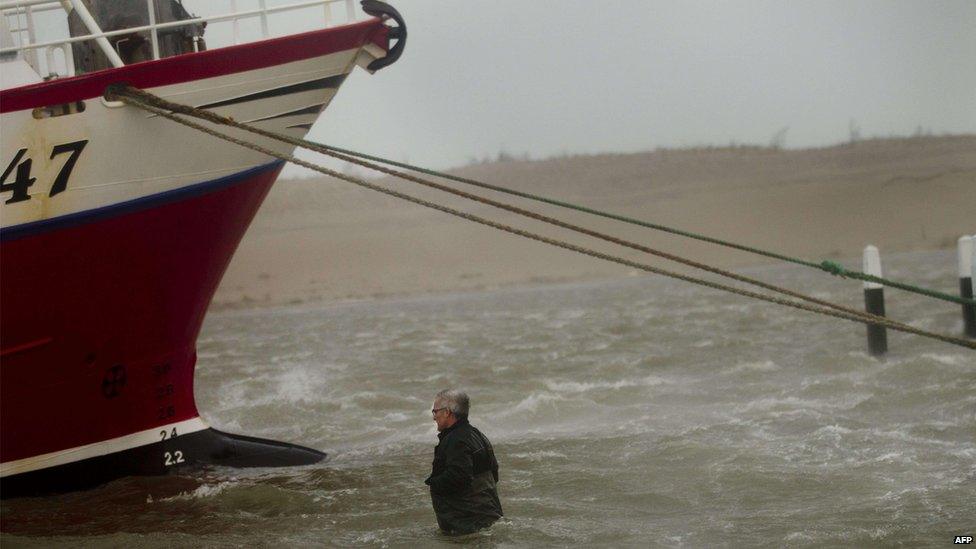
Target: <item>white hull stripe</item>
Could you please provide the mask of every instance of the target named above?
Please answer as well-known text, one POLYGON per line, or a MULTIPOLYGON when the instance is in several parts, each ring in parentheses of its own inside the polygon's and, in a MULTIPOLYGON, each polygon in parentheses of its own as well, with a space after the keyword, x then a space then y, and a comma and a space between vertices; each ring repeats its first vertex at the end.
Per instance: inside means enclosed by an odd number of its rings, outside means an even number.
POLYGON ((164 436, 160 433, 165 432, 167 441, 175 428, 177 436, 193 433, 210 428, 201 418, 197 417, 192 419, 165 425, 119 437, 82 446, 21 459, 14 461, 0 463, 0 477, 6 477, 12 475, 38 470, 119 452, 162 441, 164 436))

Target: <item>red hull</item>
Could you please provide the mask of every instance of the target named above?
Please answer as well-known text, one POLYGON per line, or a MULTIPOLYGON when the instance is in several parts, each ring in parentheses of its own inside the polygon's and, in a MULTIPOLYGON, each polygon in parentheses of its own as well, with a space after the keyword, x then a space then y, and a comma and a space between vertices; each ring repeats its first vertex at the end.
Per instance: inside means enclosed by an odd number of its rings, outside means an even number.
MULTIPOLYGON (((11 497, 86 488, 128 474, 159 474, 189 465, 284 466, 316 463, 325 457, 322 452, 289 444, 214 431, 199 417, 193 394, 196 340, 210 302, 230 259, 283 164, 267 158, 116 104, 96 100, 109 84, 123 82, 197 105, 217 108, 290 135, 308 128, 356 64, 378 70, 399 58, 406 36, 401 17, 379 1, 363 5, 374 18, 364 22, 231 47, 183 55, 0 90, 0 112, 12 139, 4 139, 3 226, 0 238, 0 496, 11 497), (195 183, 202 175, 238 172, 220 179, 195 183), (394 32, 383 23, 389 15, 402 26, 394 32)), ((293 146, 267 145, 291 153, 293 146)))
POLYGON ((0 461, 8 462, 115 438, 198 416, 193 395, 195 342, 210 300, 242 236, 282 167, 278 161, 240 174, 139 201, 88 212, 77 218, 56 220, 5 232, 1 246, 0 301, 3 382, 0 386, 0 461))

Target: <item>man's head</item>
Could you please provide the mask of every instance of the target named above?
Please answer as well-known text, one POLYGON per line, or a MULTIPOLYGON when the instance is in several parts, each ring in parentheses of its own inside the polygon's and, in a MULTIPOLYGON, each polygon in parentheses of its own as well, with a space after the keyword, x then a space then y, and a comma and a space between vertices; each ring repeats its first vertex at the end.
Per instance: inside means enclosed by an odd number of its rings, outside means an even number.
POLYGON ((449 389, 440 391, 435 397, 432 410, 433 416, 433 420, 436 422, 438 431, 442 431, 451 427, 458 421, 467 419, 469 410, 469 398, 464 392, 457 390, 449 389))

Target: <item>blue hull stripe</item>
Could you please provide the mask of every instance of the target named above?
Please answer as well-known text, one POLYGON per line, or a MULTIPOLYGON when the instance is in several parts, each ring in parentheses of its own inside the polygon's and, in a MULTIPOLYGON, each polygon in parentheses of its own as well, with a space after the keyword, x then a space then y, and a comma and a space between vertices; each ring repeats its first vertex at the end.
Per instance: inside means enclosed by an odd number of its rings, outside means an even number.
POLYGON ((145 210, 199 196, 230 187, 247 179, 280 168, 285 161, 278 160, 237 173, 211 180, 120 203, 48 219, 31 222, 0 229, 0 243, 52 231, 81 225, 109 218, 145 210))

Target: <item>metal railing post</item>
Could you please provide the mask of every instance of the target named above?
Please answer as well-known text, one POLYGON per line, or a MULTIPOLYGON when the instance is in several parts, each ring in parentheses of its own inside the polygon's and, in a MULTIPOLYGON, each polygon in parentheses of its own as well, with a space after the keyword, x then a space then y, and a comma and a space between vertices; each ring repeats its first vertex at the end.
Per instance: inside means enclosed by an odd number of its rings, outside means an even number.
MULTIPOLYGON (((0 53, 7 53, 12 51, 23 52, 27 60, 32 56, 37 57, 37 49, 94 40, 113 66, 118 67, 125 65, 108 39, 132 33, 151 33, 155 40, 153 56, 158 59, 159 37, 160 30, 211 22, 216 23, 231 22, 234 30, 233 42, 238 45, 241 41, 240 20, 252 17, 259 17, 265 37, 270 37, 269 18, 274 14, 315 7, 323 7, 327 21, 335 21, 331 4, 342 0, 300 0, 294 3, 280 6, 268 6, 267 0, 260 0, 261 9, 252 9, 238 12, 238 0, 231 0, 233 12, 224 14, 161 23, 154 17, 150 24, 109 31, 102 31, 82 0, 0 0, 0 6, 7 10, 9 17, 15 11, 17 16, 25 14, 26 7, 38 4, 61 4, 66 12, 75 11, 88 29, 90 34, 36 43, 36 38, 25 41, 22 35, 28 31, 26 22, 23 29, 11 30, 15 40, 22 42, 0 48, 0 53)), ((352 17, 350 22, 355 21, 355 3, 351 0, 346 0, 347 16, 352 17)), ((155 0, 147 0, 146 5, 155 16, 155 0)), ((194 51, 199 51, 199 36, 194 36, 194 51)), ((34 11, 46 11, 53 8, 40 8, 34 11)))
MULTIPOLYGON (((28 43, 32 44, 36 42, 35 27, 34 27, 32 6, 28 5, 24 7, 25 24, 28 37, 28 43)), ((25 58, 29 63, 33 67, 40 73, 39 59, 37 50, 36 49, 31 52, 30 57, 25 56, 25 58)))
POLYGON ((261 27, 262 31, 262 37, 266 39, 269 37, 268 15, 267 10, 266 0, 259 0, 259 7, 261 11, 260 18, 261 27))
POLYGON ((158 37, 158 31, 156 28, 156 19, 155 0, 147 0, 147 7, 149 15, 149 23, 152 27, 151 32, 151 37, 152 55, 154 60, 158 60, 160 56, 158 37))
POLYGON ((66 69, 67 76, 76 76, 76 69, 74 64, 73 55, 73 48, 70 43, 66 43, 61 46, 64 52, 66 69))
POLYGON ((11 37, 14 41, 13 45, 16 46, 25 44, 23 34, 27 30, 22 26, 21 15, 19 8, 13 13, 5 15, 4 23, 9 25, 7 17, 14 17, 15 21, 14 22, 16 26, 11 27, 7 27, 11 35, 11 37))
MULTIPOLYGON (((236 45, 240 44, 240 29, 239 18, 235 17, 233 20, 233 36, 234 44, 236 45)), ((236 14, 238 10, 237 9, 238 7, 237 0, 231 0, 231 11, 236 14)))
POLYGON ((55 63, 54 53, 57 49, 54 47, 46 47, 44 53, 45 53, 46 67, 47 76, 45 78, 47 79, 56 77, 57 75, 54 69, 55 63))

